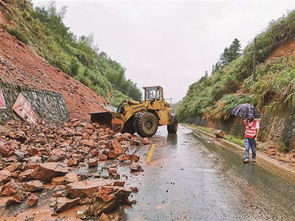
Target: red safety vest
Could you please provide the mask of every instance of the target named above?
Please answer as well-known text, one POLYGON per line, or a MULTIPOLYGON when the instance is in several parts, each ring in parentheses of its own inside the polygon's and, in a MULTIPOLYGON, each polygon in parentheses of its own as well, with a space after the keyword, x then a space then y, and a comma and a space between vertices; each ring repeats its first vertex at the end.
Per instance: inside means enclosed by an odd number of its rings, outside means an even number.
POLYGON ((257 121, 253 120, 255 121, 253 121, 251 126, 249 126, 249 124, 248 119, 245 124, 246 124, 246 128, 245 135, 246 138, 254 138, 256 134, 257 128, 256 130, 256 125, 257 121))

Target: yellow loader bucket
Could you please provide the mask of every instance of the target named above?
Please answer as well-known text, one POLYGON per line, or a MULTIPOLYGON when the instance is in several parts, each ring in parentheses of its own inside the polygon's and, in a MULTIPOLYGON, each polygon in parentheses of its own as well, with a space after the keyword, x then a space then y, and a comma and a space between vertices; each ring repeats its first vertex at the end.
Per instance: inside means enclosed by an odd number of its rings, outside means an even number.
POLYGON ((124 122, 123 121, 121 118, 121 114, 116 113, 112 112, 100 112, 98 113, 92 113, 90 114, 92 123, 93 122, 96 122, 100 124, 105 125, 112 128, 113 130, 118 131, 122 130, 124 122))
POLYGON ((93 122, 97 122, 101 124, 111 126, 112 124, 113 115, 112 112, 101 112, 97 113, 92 113, 90 114, 91 118, 92 123, 93 122))

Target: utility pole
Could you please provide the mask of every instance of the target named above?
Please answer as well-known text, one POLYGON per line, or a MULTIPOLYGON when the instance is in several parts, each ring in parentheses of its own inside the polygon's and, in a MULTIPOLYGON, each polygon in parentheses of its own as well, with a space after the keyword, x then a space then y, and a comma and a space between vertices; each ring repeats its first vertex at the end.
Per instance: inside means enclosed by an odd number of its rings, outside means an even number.
POLYGON ((253 81, 257 80, 256 79, 256 38, 254 38, 254 42, 253 53, 253 81))

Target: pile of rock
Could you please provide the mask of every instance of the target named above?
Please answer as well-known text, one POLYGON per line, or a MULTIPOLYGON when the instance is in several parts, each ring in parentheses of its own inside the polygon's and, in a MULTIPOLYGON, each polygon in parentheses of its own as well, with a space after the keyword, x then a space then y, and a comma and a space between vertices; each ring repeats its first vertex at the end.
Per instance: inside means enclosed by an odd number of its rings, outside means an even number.
POLYGON ((13 204, 27 203, 27 207, 32 207, 38 205, 38 193, 48 191, 47 185, 49 183, 57 187, 55 193, 55 202, 53 206, 55 212, 59 213, 79 204, 86 204, 90 206, 84 212, 80 214, 81 217, 98 216, 117 208, 120 204, 130 204, 128 197, 132 191, 128 188, 124 188, 124 182, 114 181, 120 177, 117 170, 118 163, 124 161, 129 162, 131 165, 139 161, 139 156, 131 153, 135 146, 144 144, 148 144, 148 140, 127 133, 123 134, 114 132, 109 128, 101 126, 97 123, 93 123, 86 121, 75 120, 60 126, 31 125, 23 122, 10 122, 6 125, 0 127, 0 193, 2 197, 6 197, 6 206, 13 204), (105 160, 114 160, 114 163, 106 168, 108 173, 107 177, 100 176, 100 179, 94 179, 88 174, 80 174, 73 172, 80 167, 97 167, 105 160))

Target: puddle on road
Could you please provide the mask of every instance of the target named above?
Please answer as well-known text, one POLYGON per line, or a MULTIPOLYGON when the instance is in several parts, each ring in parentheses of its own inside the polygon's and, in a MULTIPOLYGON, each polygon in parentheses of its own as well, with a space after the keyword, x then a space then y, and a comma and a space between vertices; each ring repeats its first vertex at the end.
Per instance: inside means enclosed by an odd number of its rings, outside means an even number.
POLYGON ((242 162, 243 158, 239 155, 227 149, 213 140, 211 140, 195 133, 192 133, 188 136, 198 140, 197 142, 201 143, 209 152, 213 152, 217 161, 221 162, 221 167, 220 174, 225 176, 229 175, 229 181, 237 179, 233 181, 238 184, 242 188, 241 191, 247 200, 259 200, 263 207, 267 207, 270 213, 282 220, 295 220, 295 184, 283 179, 280 177, 253 163, 245 164, 242 162))

